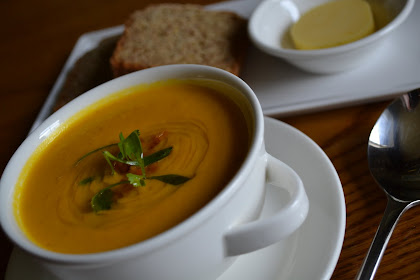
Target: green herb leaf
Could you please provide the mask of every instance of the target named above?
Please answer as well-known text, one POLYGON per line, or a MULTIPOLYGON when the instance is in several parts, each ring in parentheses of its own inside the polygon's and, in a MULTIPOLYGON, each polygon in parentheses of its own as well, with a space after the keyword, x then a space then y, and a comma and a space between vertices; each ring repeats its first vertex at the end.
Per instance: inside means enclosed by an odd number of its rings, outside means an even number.
POLYGON ((114 159, 119 160, 119 159, 113 156, 110 152, 106 151, 104 151, 103 154, 107 162, 110 167, 112 172, 110 173, 113 174, 115 173, 115 170, 112 163, 110 159, 114 159))
POLYGON ((103 154, 107 161, 110 165, 113 170, 113 168, 110 160, 112 160, 127 164, 128 165, 137 166, 140 164, 136 161, 131 161, 120 159, 119 157, 115 157, 114 155, 107 151, 104 151, 103 154))
POLYGON ((118 145, 120 149, 120 151, 124 159, 133 161, 137 161, 138 165, 136 166, 139 166, 142 172, 142 176, 144 180, 145 178, 145 166, 143 156, 143 151, 140 139, 139 138, 139 134, 140 136, 139 130, 134 130, 125 140, 122 134, 120 134, 120 142, 118 145))
POLYGON ((184 176, 173 174, 167 174, 169 175, 164 175, 147 177, 147 179, 154 179, 159 180, 165 183, 167 183, 173 185, 179 185, 184 183, 191 179, 191 178, 186 177, 184 176))
POLYGON ((115 170, 111 161, 112 160, 120 162, 128 165, 139 166, 139 163, 136 161, 129 161, 122 159, 118 158, 120 157, 115 157, 114 155, 107 151, 104 151, 103 154, 106 160, 112 171, 111 174, 114 174, 115 172, 115 170))
POLYGON ((152 154, 144 158, 144 165, 147 166, 160 160, 166 157, 171 153, 172 149, 172 147, 168 147, 152 154))
POLYGON ((112 199, 113 193, 111 189, 111 188, 116 186, 118 185, 131 183, 128 181, 122 181, 117 183, 116 183, 109 186, 101 190, 92 197, 91 202, 91 208, 96 212, 104 210, 108 210, 111 209, 111 205, 113 201, 112 199))
POLYGON ((126 175, 128 179, 130 184, 134 186, 134 187, 145 186, 145 182, 142 176, 136 174, 128 173, 126 175))
POLYGON ((89 177, 88 177, 84 179, 79 182, 79 185, 84 185, 89 184, 95 180, 95 177, 93 176, 89 177))
POLYGON ((128 160, 136 161, 140 163, 143 159, 143 152, 141 144, 139 137, 139 130, 134 130, 125 140, 122 134, 120 134, 120 140, 121 140, 119 144, 120 150, 124 158, 128 160))
POLYGON ((91 206, 95 213, 96 212, 104 210, 108 210, 111 208, 113 192, 110 188, 105 188, 97 193, 91 200, 91 206))
POLYGON ((120 151, 119 158, 123 159, 127 157, 125 153, 125 149, 124 148, 123 143, 125 139, 121 131, 119 135, 120 143, 119 141, 118 146, 120 151))

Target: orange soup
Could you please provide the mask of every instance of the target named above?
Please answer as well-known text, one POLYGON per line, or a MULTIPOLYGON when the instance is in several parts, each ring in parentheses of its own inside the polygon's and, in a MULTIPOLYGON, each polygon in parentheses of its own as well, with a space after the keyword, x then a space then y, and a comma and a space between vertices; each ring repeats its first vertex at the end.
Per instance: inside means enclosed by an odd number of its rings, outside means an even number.
POLYGON ((134 87, 117 93, 83 110, 66 122, 39 146, 25 166, 20 176, 15 197, 15 212, 21 227, 33 242, 46 249, 63 253, 88 253, 106 251, 130 245, 154 236, 178 224, 193 214, 207 203, 224 188, 238 170, 247 154, 250 142, 250 127, 242 101, 230 98, 226 87, 210 82, 192 81, 168 81, 134 87))

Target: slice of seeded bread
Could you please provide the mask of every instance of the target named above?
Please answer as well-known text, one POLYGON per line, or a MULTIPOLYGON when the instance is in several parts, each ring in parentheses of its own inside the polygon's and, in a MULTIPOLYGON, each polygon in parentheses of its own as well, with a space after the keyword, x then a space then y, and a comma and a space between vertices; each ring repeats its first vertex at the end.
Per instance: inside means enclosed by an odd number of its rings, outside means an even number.
POLYGON ((123 75, 138 70, 168 64, 200 64, 214 66, 228 71, 238 76, 245 55, 248 42, 246 31, 247 21, 232 12, 224 11, 214 11, 206 10, 202 6, 189 4, 159 4, 150 6, 142 10, 135 11, 129 18, 125 25, 125 29, 110 60, 112 69, 115 76, 123 75))

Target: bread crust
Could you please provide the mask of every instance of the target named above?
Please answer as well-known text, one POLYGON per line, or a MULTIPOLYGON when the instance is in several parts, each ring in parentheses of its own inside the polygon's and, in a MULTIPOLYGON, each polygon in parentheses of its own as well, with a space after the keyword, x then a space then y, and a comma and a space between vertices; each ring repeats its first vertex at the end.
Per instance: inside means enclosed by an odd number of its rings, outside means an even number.
POLYGON ((246 30, 247 21, 236 14, 228 11, 216 11, 206 10, 203 6, 190 4, 155 4, 132 13, 126 22, 124 32, 119 40, 110 60, 111 67, 115 77, 146 68, 170 64, 202 64, 220 68, 239 76, 249 42, 246 30))

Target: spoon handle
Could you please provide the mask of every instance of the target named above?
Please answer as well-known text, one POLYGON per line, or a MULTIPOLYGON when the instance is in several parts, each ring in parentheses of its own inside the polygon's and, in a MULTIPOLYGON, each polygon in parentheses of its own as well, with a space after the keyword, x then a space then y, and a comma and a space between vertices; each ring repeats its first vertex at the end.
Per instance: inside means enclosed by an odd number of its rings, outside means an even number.
POLYGON ((387 195, 388 201, 384 214, 372 243, 361 267, 355 279, 369 280, 373 279, 380 262, 384 253, 389 240, 396 225, 399 219, 406 209, 408 209, 409 202, 403 202, 395 200, 392 196, 387 195))

